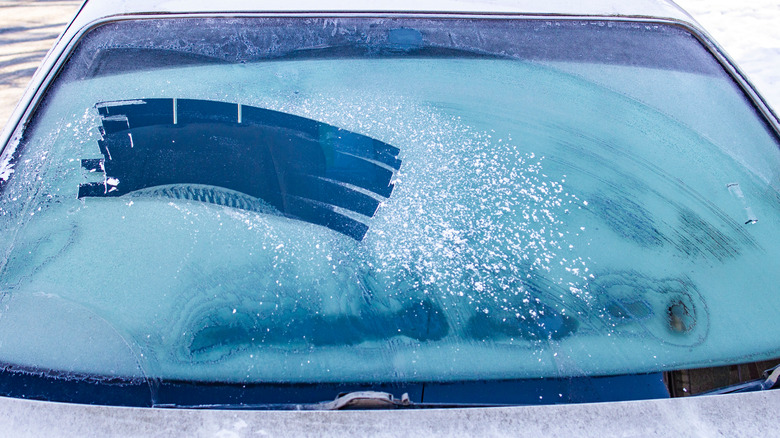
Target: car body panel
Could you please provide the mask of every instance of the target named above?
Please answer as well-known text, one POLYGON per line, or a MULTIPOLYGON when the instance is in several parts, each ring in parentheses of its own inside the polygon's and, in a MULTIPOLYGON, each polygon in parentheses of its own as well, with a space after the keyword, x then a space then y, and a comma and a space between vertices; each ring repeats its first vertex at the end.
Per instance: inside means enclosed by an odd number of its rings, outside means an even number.
POLYGON ((313 436, 326 437, 361 436, 392 437, 410 435, 417 437, 440 436, 538 436, 587 437, 622 436, 662 437, 765 436, 776 427, 775 413, 780 407, 780 391, 768 391, 722 396, 707 396, 660 400, 583 404, 491 408, 361 411, 261 411, 160 409, 95 406, 13 399, 0 397, 0 429, 10 436, 220 436, 230 437, 251 436, 313 436))

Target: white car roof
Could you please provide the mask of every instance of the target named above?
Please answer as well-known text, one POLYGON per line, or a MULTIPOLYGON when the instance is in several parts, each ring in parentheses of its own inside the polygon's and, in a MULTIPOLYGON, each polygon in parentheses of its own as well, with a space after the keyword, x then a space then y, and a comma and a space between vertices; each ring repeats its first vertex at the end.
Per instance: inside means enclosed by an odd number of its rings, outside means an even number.
POLYGON ((211 0, 142 0, 126 1, 104 0, 86 0, 81 17, 95 19, 100 17, 126 14, 155 13, 222 12, 301 12, 305 11, 330 12, 422 12, 557 15, 586 16, 615 16, 665 18, 689 22, 693 22, 693 18, 670 0, 634 0, 630 1, 606 0, 573 1, 569 0, 388 0, 374 0, 370 2, 355 0, 332 0, 327 2, 310 0, 287 0, 283 2, 263 2, 240 0, 222 0, 218 2, 211 0))

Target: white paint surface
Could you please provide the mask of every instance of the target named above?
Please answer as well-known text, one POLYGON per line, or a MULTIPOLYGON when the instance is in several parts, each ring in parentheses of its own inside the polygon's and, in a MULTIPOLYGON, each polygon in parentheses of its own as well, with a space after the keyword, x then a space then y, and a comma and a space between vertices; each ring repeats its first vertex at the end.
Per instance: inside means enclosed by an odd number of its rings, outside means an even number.
POLYGON ((753 437, 773 436, 769 431, 776 429, 775 414, 780 407, 780 391, 614 403, 459 409, 352 411, 249 411, 124 408, 52 403, 4 398, 0 397, 0 429, 3 436, 26 437, 30 436, 91 437, 159 436, 172 437, 241 437, 245 436, 336 437, 358 436, 385 437, 439 437, 454 436, 497 437, 501 436, 526 437, 753 437))

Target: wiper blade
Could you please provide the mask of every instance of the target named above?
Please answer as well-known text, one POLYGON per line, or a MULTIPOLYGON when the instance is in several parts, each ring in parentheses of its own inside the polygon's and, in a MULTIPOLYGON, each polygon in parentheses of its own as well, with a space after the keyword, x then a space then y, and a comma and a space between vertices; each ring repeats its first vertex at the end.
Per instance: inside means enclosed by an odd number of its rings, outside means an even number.
POLYGON ((399 399, 392 394, 378 391, 356 391, 337 395, 336 400, 311 403, 282 403, 260 404, 205 404, 191 405, 169 404, 155 404, 154 407, 159 408, 219 409, 250 410, 294 410, 298 411, 325 410, 370 410, 393 409, 426 409, 471 408, 499 407, 512 406, 511 404, 459 403, 416 403, 411 401, 408 393, 404 393, 399 399))
POLYGON ((243 410, 256 409, 281 410, 326 410, 373 409, 391 409, 417 406, 410 401, 408 394, 404 393, 400 399, 396 398, 390 393, 375 391, 355 391, 357 392, 342 393, 337 396, 335 400, 327 402, 303 403, 259 404, 243 404, 239 405, 223 404, 201 404, 197 405, 155 404, 156 408, 178 408, 207 409, 239 409, 243 410))

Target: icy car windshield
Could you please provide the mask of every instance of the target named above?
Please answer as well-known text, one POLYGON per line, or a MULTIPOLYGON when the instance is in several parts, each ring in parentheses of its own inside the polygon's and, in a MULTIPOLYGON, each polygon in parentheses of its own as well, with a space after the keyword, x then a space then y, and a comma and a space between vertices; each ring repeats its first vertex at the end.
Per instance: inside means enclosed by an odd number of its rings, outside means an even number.
MULTIPOLYGON (((280 400, 304 385, 425 388, 425 394, 455 393, 458 382, 483 382, 481 400, 491 402, 491 382, 535 382, 534 391, 516 391, 531 402, 579 401, 580 379, 643 378, 599 386, 607 400, 615 387, 636 399, 646 386, 664 387, 660 372, 769 359, 778 356, 780 261, 780 153, 775 133, 707 49, 685 29, 658 23, 532 19, 180 18, 117 21, 94 28, 79 42, 20 139, 4 150, 0 196, 0 362, 4 366, 3 394, 58 398, 23 379, 40 375, 49 382, 122 388, 163 405, 169 392, 187 386, 196 403, 214 403, 217 384, 280 400)), ((245 403, 241 391, 224 403, 245 403)))

